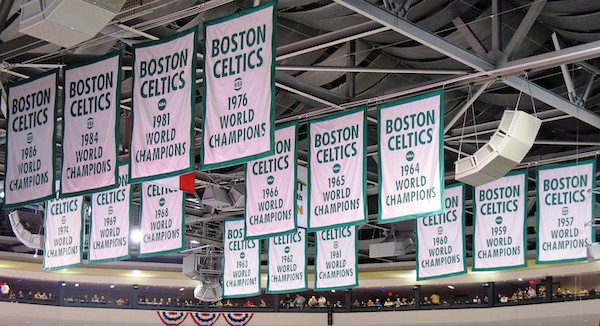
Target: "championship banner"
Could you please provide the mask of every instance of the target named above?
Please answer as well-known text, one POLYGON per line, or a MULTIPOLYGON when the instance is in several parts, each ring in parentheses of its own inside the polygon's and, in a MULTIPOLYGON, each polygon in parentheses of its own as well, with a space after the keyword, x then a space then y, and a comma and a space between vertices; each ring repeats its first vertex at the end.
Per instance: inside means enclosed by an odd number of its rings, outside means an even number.
POLYGON ((65 69, 63 90, 64 98, 63 121, 61 187, 61 196, 67 196, 86 193, 93 189, 97 190, 115 186, 118 173, 119 128, 118 124, 120 115, 120 86, 121 80, 120 67, 121 51, 110 54, 101 59, 89 64, 65 69))
POLYGON ((162 40, 133 45, 132 126, 130 166, 130 177, 132 182, 136 182, 160 179, 193 171, 194 161, 194 136, 197 28, 191 29, 162 40))
POLYGON ((149 182, 145 182, 141 184, 140 227, 142 235, 138 257, 146 257, 159 255, 176 252, 179 252, 185 248, 185 222, 183 218, 184 208, 184 192, 149 182))
POLYGON ((83 196, 69 198, 53 199, 47 202, 46 207, 44 229, 44 249, 43 270, 53 270, 76 266, 82 264, 83 236, 83 232, 82 228, 84 219, 83 196))
POLYGON ((203 142, 201 160, 201 169, 206 170, 232 166, 272 154, 274 141, 275 85, 275 47, 276 37, 274 28, 277 24, 277 11, 273 2, 239 12, 229 16, 212 21, 203 24, 205 40, 204 55, 203 122, 203 142))
POLYGON ((443 209, 443 178, 444 174, 443 153, 443 92, 439 91, 402 101, 388 104, 381 106, 378 111, 379 163, 379 223, 385 223, 396 222, 441 213, 443 209))
POLYGON ((595 216, 595 195, 592 191, 596 186, 596 160, 590 160, 539 168, 537 172, 537 242, 536 263, 554 263, 584 260, 587 258, 587 247, 595 241, 595 229, 591 226, 595 216))
POLYGON ((296 148, 296 123, 286 127, 278 128, 275 134, 274 154, 270 156, 247 163, 245 171, 245 237, 249 239, 268 236, 290 232, 296 229, 296 148))
POLYGON ((89 263, 95 263, 126 259, 130 257, 129 246, 129 239, 131 220, 131 187, 128 183, 128 166, 124 164, 119 166, 118 188, 99 193, 92 194, 91 199, 92 215, 91 213, 90 224, 89 255, 88 259, 89 263))
POLYGON ((466 273, 465 232, 464 197, 464 187, 461 183, 446 188, 444 196, 445 208, 443 212, 438 214, 416 219, 417 229, 417 281, 442 277, 446 277, 466 273))
POLYGON ((278 293, 285 293, 305 291, 308 287, 307 272, 307 245, 306 232, 304 229, 298 228, 296 232, 275 236, 269 238, 268 263, 267 293, 273 294, 278 293))
POLYGON ((366 107, 346 113, 337 114, 310 122, 308 126, 309 149, 308 158, 308 218, 309 230, 314 231, 332 227, 361 224, 367 222, 366 162, 366 107))
POLYGON ((527 225, 526 221, 527 213, 527 171, 511 173, 504 177, 478 187, 474 187, 474 204, 473 265, 472 270, 494 270, 523 267, 527 266, 527 248, 526 233, 527 225))
POLYGON ((261 263, 260 256, 260 240, 246 240, 244 236, 245 222, 243 218, 237 218, 224 220, 224 239, 223 288, 223 298, 233 298, 255 296, 261 294, 261 290, 260 267, 261 263))
POLYGON ((315 281, 315 291, 353 288, 358 286, 358 267, 357 252, 358 248, 357 241, 356 226, 344 226, 344 227, 329 229, 315 232, 316 242, 315 281))
POLYGON ((39 202, 53 198, 55 191, 54 177, 55 165, 56 123, 58 72, 54 70, 50 73, 44 74, 7 86, 7 129, 4 187, 5 196, 4 203, 6 208, 17 207, 39 202))

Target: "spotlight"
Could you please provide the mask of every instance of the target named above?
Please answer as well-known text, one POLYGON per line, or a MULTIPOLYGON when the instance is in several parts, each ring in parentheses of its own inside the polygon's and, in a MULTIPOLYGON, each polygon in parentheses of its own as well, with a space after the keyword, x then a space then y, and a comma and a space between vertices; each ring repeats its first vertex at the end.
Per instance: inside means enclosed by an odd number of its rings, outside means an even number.
POLYGON ((456 288, 452 285, 448 285, 447 287, 452 290, 453 290, 456 288))
POLYGON ((142 234, 140 230, 138 229, 131 231, 131 239, 133 243, 138 243, 140 242, 142 238, 142 234))
POLYGON ((115 284, 111 284, 110 287, 110 289, 114 289, 115 288, 115 284))
POLYGON ((489 283, 485 283, 481 285, 485 288, 487 288, 491 285, 489 283))
POLYGON ((61 284, 62 287, 65 287, 66 285, 65 281, 64 283, 63 281, 61 284))
POLYGON ((79 287, 81 285, 79 283, 75 283, 74 285, 75 287, 79 287))

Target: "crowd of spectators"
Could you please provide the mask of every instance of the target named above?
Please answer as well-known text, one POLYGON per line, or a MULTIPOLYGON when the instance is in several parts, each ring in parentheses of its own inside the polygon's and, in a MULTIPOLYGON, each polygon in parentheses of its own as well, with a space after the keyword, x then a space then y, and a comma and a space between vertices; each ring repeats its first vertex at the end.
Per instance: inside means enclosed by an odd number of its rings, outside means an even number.
POLYGON ((37 301, 46 301, 51 302, 56 300, 52 292, 42 292, 38 291, 34 293, 33 291, 19 290, 16 291, 10 290, 9 295, 8 293, 9 300, 14 301, 36 300, 37 301))
MULTIPOLYGON (((548 295, 544 283, 536 285, 521 287, 509 292, 510 287, 505 286, 497 291, 493 303, 483 292, 468 295, 446 290, 439 293, 430 289, 421 291, 420 300, 410 295, 404 296, 400 294, 393 296, 391 292, 385 297, 377 297, 376 293, 367 294, 368 298, 360 299, 364 292, 353 293, 353 298, 346 304, 344 295, 331 293, 331 299, 325 296, 330 292, 302 293, 279 295, 277 299, 267 296, 242 299, 226 299, 211 303, 205 303, 195 298, 190 298, 188 293, 182 289, 174 297, 164 296, 143 295, 141 288, 137 298, 137 305, 132 305, 128 297, 119 297, 116 292, 107 293, 109 297, 99 294, 85 294, 71 295, 66 293, 61 297, 61 301, 68 305, 94 304, 112 306, 142 307, 189 308, 204 308, 208 307, 221 308, 270 308, 277 307, 281 309, 308 309, 331 308, 365 309, 390 310, 401 308, 414 309, 415 306, 430 307, 449 305, 499 305, 511 303, 530 302, 536 303, 535 299, 541 302, 548 295), (504 294, 506 292, 513 294, 504 294)), ((11 289, 7 299, 12 301, 23 302, 37 301, 41 302, 56 303, 57 299, 54 293, 46 291, 16 290, 11 289)), ((554 283, 552 296, 553 300, 564 298, 585 297, 597 298, 596 292, 593 288, 589 290, 583 289, 573 292, 554 283)))

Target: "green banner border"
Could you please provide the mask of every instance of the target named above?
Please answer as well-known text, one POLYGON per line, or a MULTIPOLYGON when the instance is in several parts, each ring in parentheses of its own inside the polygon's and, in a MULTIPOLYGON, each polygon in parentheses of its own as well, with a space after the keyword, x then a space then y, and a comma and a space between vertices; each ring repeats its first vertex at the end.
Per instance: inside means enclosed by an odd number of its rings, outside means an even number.
MULTIPOLYGON (((271 74, 271 102, 269 111, 271 124, 270 133, 270 150, 262 153, 259 153, 248 156, 210 164, 204 163, 205 152, 204 141, 205 133, 202 134, 202 152, 200 156, 200 170, 204 171, 234 166, 272 155, 274 151, 275 125, 275 98, 276 92, 275 85, 277 30, 277 0, 226 16, 203 23, 203 35, 206 36, 206 31, 207 27, 236 19, 255 12, 271 7, 273 7, 272 20, 272 34, 271 43, 272 47, 271 74)), ((203 130, 206 130, 206 101, 203 99, 202 104, 203 130)), ((203 82, 202 98, 206 100, 206 82, 203 82)), ((203 48, 203 55, 206 58, 206 42, 203 48)), ((203 71, 206 72, 206 60, 203 60, 203 71)))
MULTIPOLYGON (((539 189, 540 185, 539 180, 539 172, 543 170, 549 170, 582 165, 592 164, 592 177, 593 183, 591 186, 592 189, 596 187, 597 182, 595 174, 596 174, 596 160, 585 160, 581 161, 576 161, 565 163, 554 164, 548 166, 538 167, 536 171, 536 248, 536 264, 555 264, 577 262, 586 261, 588 257, 557 260, 549 260, 539 261, 540 246, 539 248, 540 241, 539 236, 540 214, 540 210, 539 189)), ((591 217, 594 218, 596 213, 595 199, 596 195, 592 193, 591 198, 592 202, 591 207, 592 208, 591 217)), ((596 242, 596 229, 593 225, 591 228, 591 236, 592 242, 596 242)))
MULTIPOLYGON (((191 59, 192 83, 190 92, 191 96, 190 139, 190 151, 189 158, 190 162, 189 167, 180 170, 167 173, 136 178, 132 178, 131 170, 132 170, 132 156, 130 152, 129 165, 129 184, 136 184, 185 174, 194 171, 195 158, 194 153, 195 137, 195 101, 196 87, 195 76, 197 61, 197 51, 198 27, 195 26, 187 30, 162 39, 141 43, 134 44, 132 54, 132 93, 135 89, 135 74, 136 68, 135 49, 158 45, 170 42, 188 35, 194 33, 193 51, 193 58, 191 59)), ((131 100, 132 109, 131 112, 131 131, 129 139, 130 145, 134 134, 134 127, 135 109, 134 96, 132 95, 131 100)))
POLYGON ((384 104, 377 107, 378 116, 377 117, 377 134, 379 147, 381 148, 381 111, 388 108, 425 99, 428 98, 438 96, 440 97, 439 116, 439 142, 438 146, 439 150, 439 167, 440 181, 439 188, 441 193, 440 195, 441 209, 424 213, 401 216, 394 218, 382 219, 381 213, 383 204, 382 191, 382 177, 383 165, 386 161, 381 159, 381 151, 378 152, 378 194, 379 192, 378 201, 378 224, 386 224, 410 220, 424 217, 440 213, 444 211, 444 176, 445 172, 444 159, 444 115, 445 107, 443 90, 439 90, 437 91, 431 92, 408 98, 384 104))
MULTIPOLYGON (((294 196, 293 201, 293 210, 294 228, 289 230, 284 231, 275 233, 271 233, 253 236, 246 236, 247 221, 246 216, 247 200, 247 196, 244 196, 244 219, 245 221, 244 236, 246 240, 267 239, 273 236, 286 234, 289 233, 294 232, 298 229, 297 222, 297 162, 297 157, 298 147, 297 141, 298 127, 298 123, 294 121, 294 122, 287 123, 277 126, 276 131, 292 127, 296 128, 295 129, 294 136, 293 167, 294 172, 293 187, 294 188, 293 192, 294 196)), ((252 163, 250 162, 245 163, 244 180, 248 180, 247 175, 248 167, 248 163, 252 163)), ((248 184, 246 181, 244 185, 246 195, 248 192, 248 184)))
MULTIPOLYGON (((138 248, 138 258, 145 258, 174 253, 178 253, 185 249, 185 222, 186 218, 185 213, 185 205, 186 193, 180 190, 179 190, 182 194, 181 206, 182 210, 181 212, 182 216, 181 221, 181 229, 182 233, 181 240, 181 246, 178 248, 170 249, 163 251, 142 254, 139 252, 143 238, 144 234, 142 232, 142 239, 140 239, 140 244, 138 248)), ((143 205, 143 184, 140 184, 140 192, 142 192, 140 195, 139 214, 139 218, 140 232, 141 230, 142 219, 143 205)), ((133 205, 133 197, 130 197, 130 207, 134 206, 133 205)), ((144 183, 152 183, 150 180, 144 183)), ((169 188, 165 186, 159 185, 164 188, 169 188)))
MULTIPOLYGON (((51 194, 47 196, 20 202, 16 202, 11 204, 6 204, 6 195, 3 201, 5 209, 10 209, 47 201, 55 197, 56 189, 55 179, 54 175, 56 170, 56 150, 54 149, 56 142, 57 126, 59 79, 58 81, 59 73, 59 69, 52 69, 52 70, 45 72, 24 80, 9 84, 6 86, 7 100, 10 99, 10 88, 20 86, 54 74, 55 76, 55 85, 54 118, 52 122, 54 124, 53 129, 51 147, 53 148, 52 153, 52 160, 51 165, 52 175, 48 175, 49 182, 51 182, 51 194)), ((8 154, 9 153, 8 146, 10 144, 9 137, 10 133, 8 128, 6 135, 5 165, 9 163, 8 154)), ((10 121, 10 109, 7 103, 7 125, 10 121)), ((6 174, 3 181, 4 183, 4 189, 6 193, 7 188, 6 182, 6 174)))
POLYGON ((477 251, 476 244, 476 230, 477 210, 474 208, 477 207, 476 191, 476 187, 472 187, 473 195, 473 233, 472 237, 473 249, 472 266, 471 271, 493 271, 526 268, 528 264, 527 261, 528 257, 527 238, 527 217, 528 213, 527 206, 528 198, 527 194, 528 188, 528 170, 526 170, 513 171, 505 175, 504 177, 523 175, 523 182, 522 187, 525 192, 524 197, 525 197, 524 202, 523 231, 523 263, 518 265, 486 268, 479 268, 475 267, 476 255, 477 251))
MULTIPOLYGON (((242 294, 227 296, 225 294, 225 285, 223 282, 222 287, 223 299, 244 298, 262 295, 261 265, 261 255, 262 251, 261 244, 261 240, 256 239, 254 240, 246 240, 244 236, 244 241, 256 241, 257 245, 258 255, 258 269, 257 267, 258 273, 257 277, 258 287, 258 292, 251 293, 247 294, 242 294)), ((228 218, 223 220, 223 246, 225 243, 227 226, 226 228, 225 223, 240 221, 245 225, 244 218, 242 217, 237 217, 235 218, 228 218)), ((226 263, 225 255, 225 251, 228 248, 224 248, 223 251, 222 263, 221 278, 224 282, 225 268, 225 261, 226 263)))
MULTIPOLYGON (((466 274, 467 272, 466 240, 466 235, 465 194, 466 194, 465 190, 466 186, 462 183, 456 183, 446 187, 444 191, 452 188, 461 187, 462 197, 462 213, 461 217, 462 221, 462 245, 463 249, 462 253, 463 267, 463 271, 461 271, 433 276, 425 277, 419 277, 420 266, 419 261, 420 261, 419 252, 418 248, 416 251, 416 280, 419 281, 444 278, 459 275, 466 274)), ((415 243, 417 248, 419 243, 419 234, 417 224, 417 219, 415 219, 415 229, 417 234, 415 243)))
MULTIPOLYGON (((133 213, 132 204, 131 200, 133 196, 133 185, 129 184, 128 183, 129 189, 129 231, 127 235, 127 255, 116 257, 104 259, 100 259, 94 260, 90 259, 90 249, 88 245, 88 264, 104 263, 106 262, 119 261, 129 259, 131 258, 131 228, 133 224, 133 213)), ((91 241, 91 233, 93 222, 93 209, 90 214, 89 231, 91 241)), ((118 164, 117 171, 123 166, 129 164, 122 162, 118 164)), ((90 205, 92 205, 93 197, 97 193, 95 193, 90 196, 90 205)), ((118 189, 118 187, 114 189, 118 189)))
POLYGON ((327 230, 316 231, 315 234, 316 239, 315 246, 314 271, 314 291, 320 291, 343 290, 355 288, 359 286, 359 280, 358 257, 358 230, 357 226, 353 225, 345 225, 338 228, 349 227, 354 229, 355 246, 355 250, 353 250, 355 254, 355 283, 351 285, 334 287, 330 287, 320 288, 317 286, 318 278, 318 269, 317 271, 318 259, 319 238, 316 232, 323 232, 327 230))
POLYGON ((307 231, 311 232, 322 231, 347 226, 354 226, 364 224, 368 222, 368 205, 367 182, 367 145, 368 141, 367 130, 367 106, 361 106, 355 109, 341 112, 324 117, 311 120, 307 124, 307 144, 308 148, 307 171, 307 196, 306 205, 307 231), (362 198, 363 202, 363 219, 351 222, 337 224, 319 227, 311 227, 311 205, 311 185, 312 181, 311 164, 311 148, 312 144, 311 139, 311 124, 337 119, 363 111, 363 159, 363 171, 362 175, 363 185, 363 194, 362 198))
MULTIPOLYGON (((66 98, 66 88, 64 75, 65 76, 67 71, 98 63, 105 60, 110 60, 117 56, 118 58, 116 93, 114 97, 116 102, 115 107, 115 124, 114 128, 115 142, 115 159, 114 174, 115 184, 97 188, 91 188, 84 190, 69 193, 63 192, 63 178, 64 156, 65 147, 61 145, 60 187, 60 194, 61 198, 90 194, 118 188, 118 169, 120 165, 119 160, 120 123, 121 107, 120 100, 121 96, 122 62, 122 50, 117 50, 97 58, 82 63, 67 67, 64 69, 62 85, 63 106, 66 98)), ((62 139, 64 139, 66 126, 65 121, 65 111, 63 107, 62 130, 62 139)))
MULTIPOLYGON (((267 269, 267 279, 266 294, 285 294, 295 292, 301 292, 309 290, 308 289, 308 231, 302 228, 297 228, 297 230, 289 233, 293 233, 300 232, 304 232, 304 277, 304 286, 301 288, 281 290, 270 290, 270 275, 271 277, 269 266, 270 261, 268 256, 267 269)), ((271 238, 268 238, 268 252, 272 251, 271 250, 271 238)))
MULTIPOLYGON (((80 235, 79 244, 80 254, 79 262, 73 264, 61 266, 51 267, 46 267, 46 250, 45 245, 47 242, 47 230, 48 210, 48 202, 47 200, 45 210, 44 229, 44 243, 42 263, 43 267, 42 268, 43 271, 49 271, 65 269, 75 267, 81 266, 83 264, 83 260, 84 242, 83 237, 85 232, 84 213, 83 204, 85 200, 83 196, 79 196, 80 222, 80 235)), ((59 198, 61 200, 68 198, 59 198)), ((67 199, 73 199, 72 197, 67 199)))

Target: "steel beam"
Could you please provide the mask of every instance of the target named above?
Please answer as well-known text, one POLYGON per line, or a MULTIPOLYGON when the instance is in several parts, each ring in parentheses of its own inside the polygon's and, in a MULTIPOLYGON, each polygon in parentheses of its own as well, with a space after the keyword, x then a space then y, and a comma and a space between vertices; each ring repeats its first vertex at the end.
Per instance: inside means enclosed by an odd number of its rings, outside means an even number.
POLYGON ((392 14, 384 9, 370 3, 364 0, 333 0, 337 3, 381 24, 405 36, 431 48, 463 64, 479 71, 490 70, 496 68, 493 64, 471 52, 465 50, 432 33, 421 28, 415 24, 392 14))
MULTIPOLYGON (((530 58, 507 64, 504 68, 496 69, 495 65, 471 52, 461 48, 432 33, 421 28, 414 24, 392 14, 364 0, 333 0, 337 3, 384 25, 390 27, 395 31, 433 49, 478 71, 483 75, 495 76, 493 72, 488 72, 492 70, 499 71, 505 68, 508 72, 520 65, 524 66, 521 71, 529 70, 532 63, 530 58)), ((568 114, 585 122, 596 128, 600 128, 600 117, 581 107, 574 104, 555 94, 520 77, 505 77, 502 82, 516 89, 524 92, 543 102, 563 111, 568 114)), ((586 56, 589 52, 600 53, 600 43, 597 41, 585 44, 585 47, 592 47, 583 53, 571 54, 578 56, 586 56)), ((542 56, 555 59, 559 57, 574 59, 568 55, 572 50, 558 54, 547 53, 542 56)), ((561 51, 553 51, 556 53, 561 51)))
POLYGON ((5 0, 7 1, 2 1, 0 4, 0 34, 4 31, 6 23, 12 7, 14 3, 14 0, 5 0))
POLYGON ((512 59, 515 53, 526 37, 529 31, 533 25, 536 21, 541 11, 545 5, 547 0, 541 0, 537 1, 534 1, 527 12, 525 16, 521 22, 504 50, 505 56, 499 61, 502 63, 512 59))
POLYGON ((476 53, 481 56, 486 56, 486 50, 481 43, 473 33, 467 24, 466 25, 460 16, 457 16, 452 22, 457 29, 463 37, 469 44, 471 48, 476 53))

